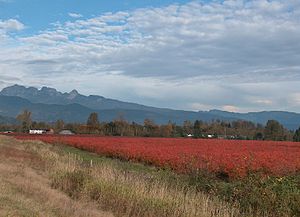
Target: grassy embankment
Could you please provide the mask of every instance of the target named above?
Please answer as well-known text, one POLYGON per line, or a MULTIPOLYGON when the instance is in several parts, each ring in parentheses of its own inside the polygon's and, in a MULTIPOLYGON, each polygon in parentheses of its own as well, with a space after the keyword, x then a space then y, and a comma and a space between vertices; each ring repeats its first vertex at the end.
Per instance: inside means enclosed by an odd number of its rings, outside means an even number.
POLYGON ((0 216, 133 216, 139 217, 148 216, 197 216, 201 217, 254 216, 299 216, 300 192, 299 176, 279 178, 273 177, 258 178, 256 175, 250 176, 243 180, 229 182, 217 179, 209 174, 197 173, 190 175, 178 175, 169 170, 161 169, 130 162, 123 162, 119 160, 102 157, 72 148, 59 145, 51 145, 38 142, 18 141, 12 138, 0 137, 0 216), (248 214, 239 214, 240 210, 248 211, 248 214))
POLYGON ((69 216, 76 217, 99 217, 114 216, 111 214, 100 210, 95 203, 84 201, 74 200, 62 192, 51 187, 50 175, 53 171, 60 158, 56 151, 51 150, 53 147, 45 145, 39 142, 22 142, 8 137, 0 136, 0 217, 65 217, 69 216))

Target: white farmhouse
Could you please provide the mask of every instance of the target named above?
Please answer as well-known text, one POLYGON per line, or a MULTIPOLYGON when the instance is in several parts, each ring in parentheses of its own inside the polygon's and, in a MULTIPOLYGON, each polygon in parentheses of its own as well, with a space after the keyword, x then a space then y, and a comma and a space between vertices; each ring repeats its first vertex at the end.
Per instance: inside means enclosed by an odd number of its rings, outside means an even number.
POLYGON ((43 134, 47 132, 44 130, 36 129, 32 129, 34 130, 29 130, 29 134, 43 134))

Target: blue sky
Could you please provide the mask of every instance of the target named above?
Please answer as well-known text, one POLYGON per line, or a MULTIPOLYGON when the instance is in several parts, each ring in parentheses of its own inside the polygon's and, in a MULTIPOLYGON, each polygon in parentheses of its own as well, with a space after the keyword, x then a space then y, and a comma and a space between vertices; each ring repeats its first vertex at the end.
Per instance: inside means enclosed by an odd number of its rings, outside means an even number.
POLYGON ((182 4, 187 3, 189 0, 179 0, 175 1, 171 0, 109 0, 111 1, 87 0, 47 0, 0 0, 0 18, 3 19, 18 18, 28 27, 23 33, 30 34, 49 27, 49 24, 59 21, 64 22, 73 19, 68 15, 69 13, 80 14, 86 18, 94 17, 107 12, 112 12, 132 10, 139 8, 152 7, 160 7, 175 3, 182 4))
POLYGON ((75 89, 84 94, 96 94, 111 98, 162 107, 191 110, 200 110, 219 109, 242 112, 268 110, 300 111, 300 0, 224 0, 206 1, 202 0, 188 1, 129 0, 125 1, 67 0, 0 0, 0 88, 15 84, 38 87, 49 86, 65 92, 75 89))

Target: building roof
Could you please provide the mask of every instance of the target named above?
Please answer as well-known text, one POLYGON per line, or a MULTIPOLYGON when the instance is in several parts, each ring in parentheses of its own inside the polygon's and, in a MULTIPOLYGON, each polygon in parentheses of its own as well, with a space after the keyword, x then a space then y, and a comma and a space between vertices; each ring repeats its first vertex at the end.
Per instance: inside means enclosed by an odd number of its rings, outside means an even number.
POLYGON ((59 132, 59 134, 66 135, 73 135, 74 133, 70 130, 63 130, 59 132))

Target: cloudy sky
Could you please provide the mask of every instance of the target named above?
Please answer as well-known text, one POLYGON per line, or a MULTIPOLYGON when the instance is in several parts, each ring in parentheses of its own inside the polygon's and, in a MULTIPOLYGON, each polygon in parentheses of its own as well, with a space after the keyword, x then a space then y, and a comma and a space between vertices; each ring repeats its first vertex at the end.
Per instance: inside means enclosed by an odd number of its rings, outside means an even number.
POLYGON ((113 0, 109 1, 89 0, 0 0, 0 88, 14 84, 39 87, 46 86, 54 87, 63 92, 68 92, 75 89, 84 94, 95 94, 117 99, 162 107, 191 110, 200 110, 219 109, 242 112, 266 110, 284 110, 300 112, 300 0, 213 0, 209 1, 163 0, 113 0))

